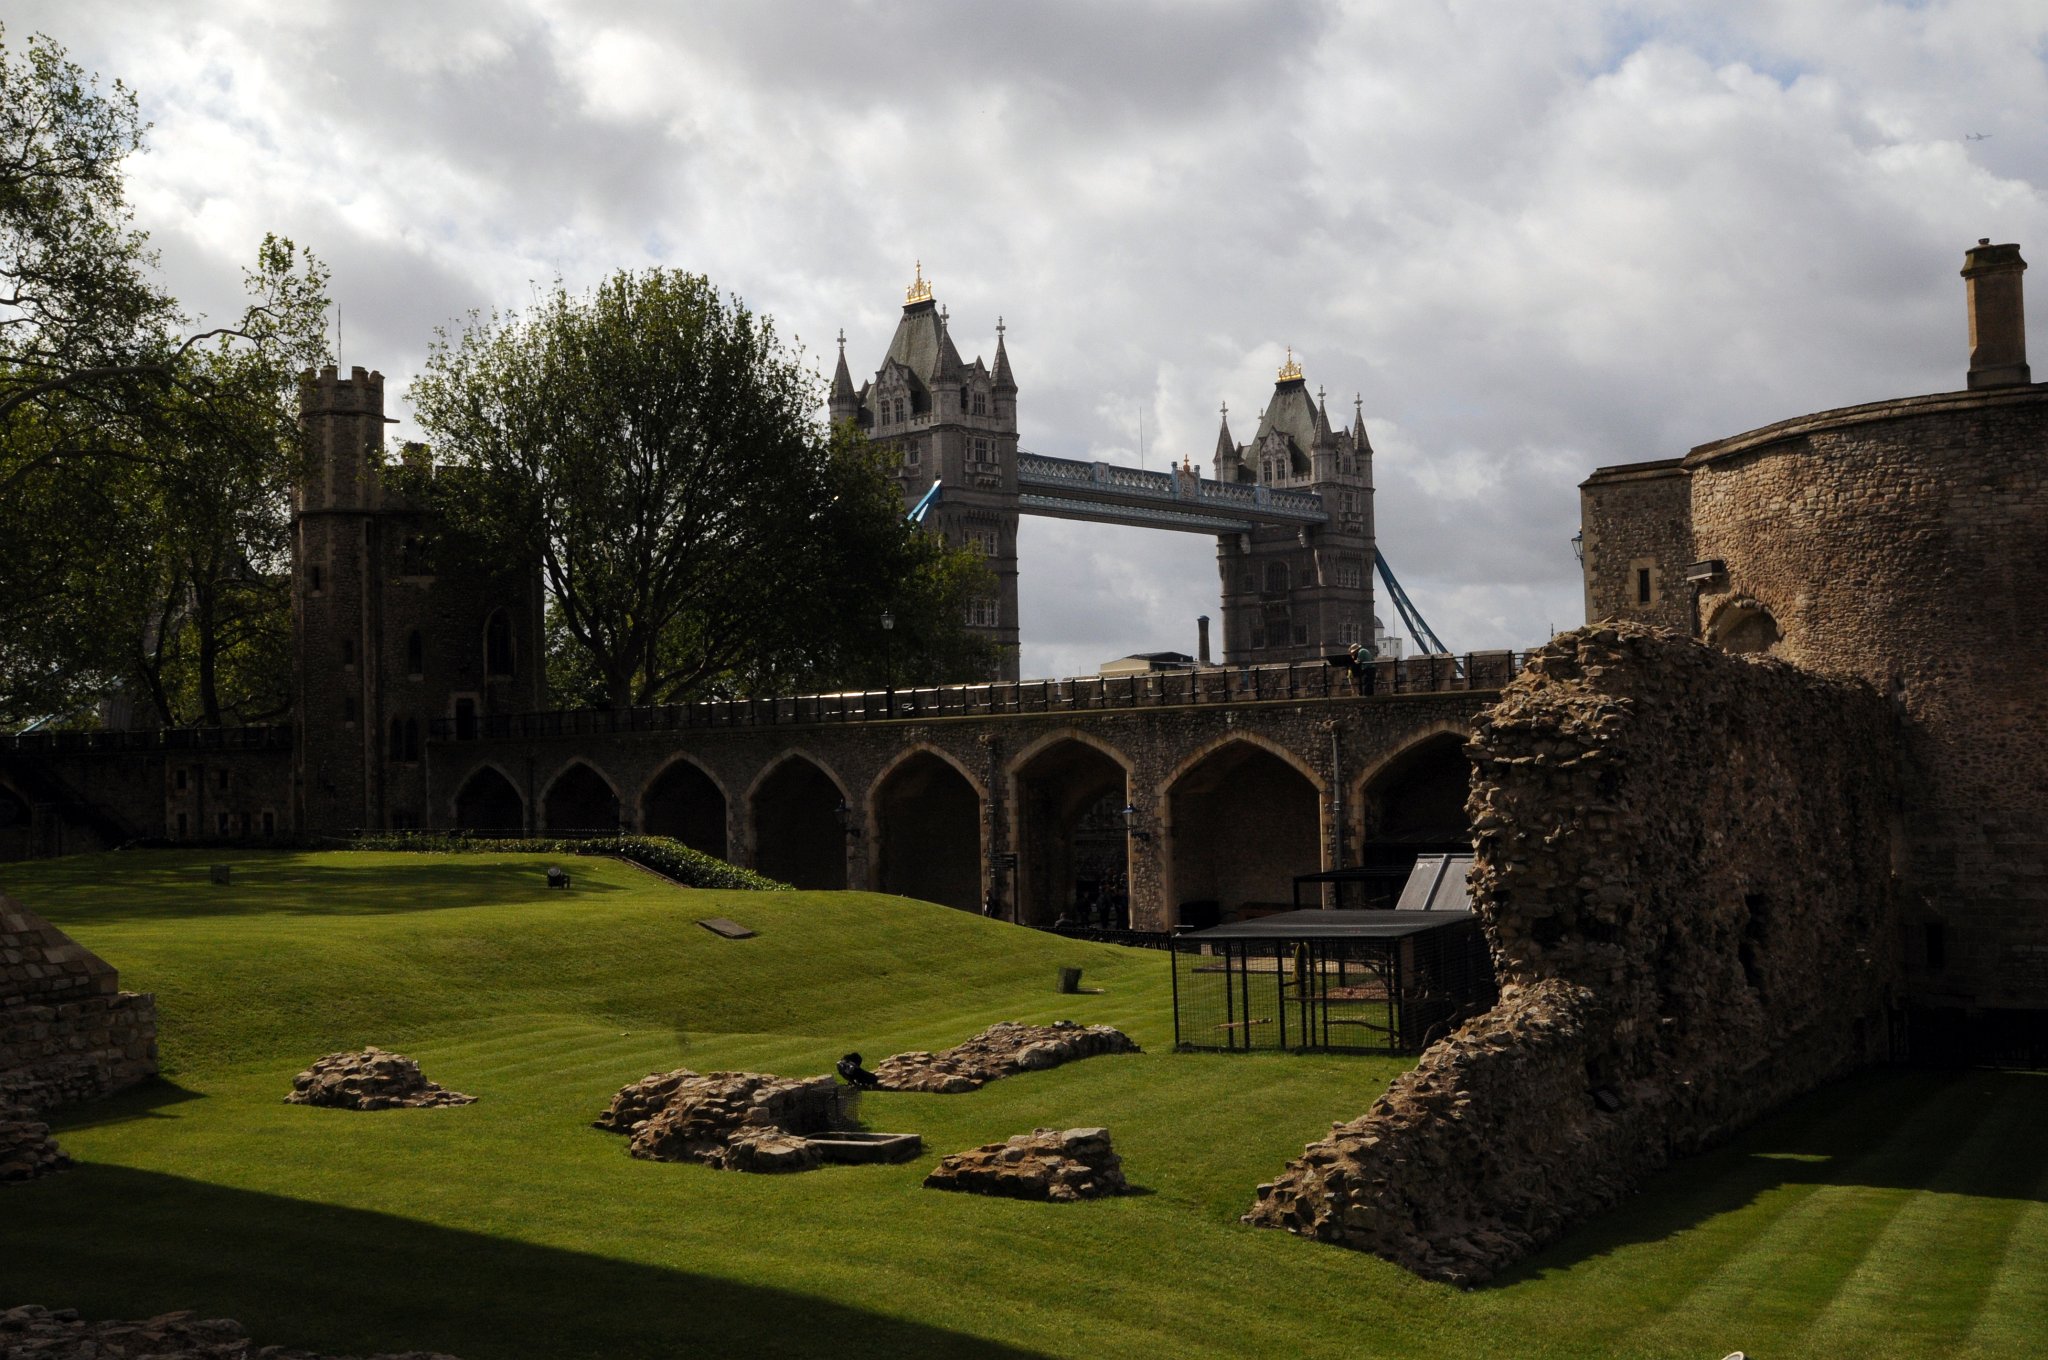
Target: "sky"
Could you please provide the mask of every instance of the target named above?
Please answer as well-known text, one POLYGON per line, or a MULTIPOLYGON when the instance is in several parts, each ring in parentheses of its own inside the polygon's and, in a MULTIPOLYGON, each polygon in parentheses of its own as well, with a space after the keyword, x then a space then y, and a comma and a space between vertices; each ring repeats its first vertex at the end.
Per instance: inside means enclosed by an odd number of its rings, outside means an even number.
MULTIPOLYGON (((1530 646, 1581 622, 1576 487, 1595 467, 1654 458, 1807 411, 1963 386, 1968 361, 1961 256, 1980 237, 2048 256, 2048 8, 2033 0, 1889 4, 1826 0, 1694 3, 1157 0, 639 3, 622 0, 437 0, 437 4, 13 0, 5 40, 46 32, 83 67, 132 87, 152 128, 126 182, 170 290, 196 312, 230 318, 264 232, 292 237, 331 266, 342 362, 383 371, 395 437, 414 435, 403 394, 440 327, 458 332, 470 312, 521 308, 555 278, 580 291, 617 269, 687 268, 775 319, 824 384, 842 327, 856 380, 877 368, 920 260, 965 357, 992 357, 1000 317, 1018 385, 1022 448, 1146 467, 1211 455, 1224 402, 1237 440, 1249 439, 1288 346, 1343 421, 1359 398, 1374 448, 1378 543, 1421 611, 1453 650, 1530 646)), ((1195 616, 1219 614, 1212 538, 1026 517, 1019 539, 1024 675, 1077 674, 1132 651, 1194 650, 1195 616)))

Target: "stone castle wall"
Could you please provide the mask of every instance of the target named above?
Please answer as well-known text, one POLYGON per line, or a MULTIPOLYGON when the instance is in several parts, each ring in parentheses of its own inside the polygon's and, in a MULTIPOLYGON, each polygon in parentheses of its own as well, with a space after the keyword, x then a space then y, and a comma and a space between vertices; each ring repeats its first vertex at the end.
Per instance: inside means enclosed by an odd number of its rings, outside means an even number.
POLYGON ((1681 569, 1695 559, 1690 519, 1689 480, 1680 458, 1656 462, 1598 469, 1581 487, 1581 545, 1587 622, 1626 617, 1685 632, 1691 627, 1691 593, 1681 569))
POLYGON ((109 1094, 155 1075, 157 1068, 155 1005, 151 996, 119 991, 116 970, 49 923, 5 896, 0 896, 0 1100, 43 1112, 109 1094))
POLYGON ((1765 610, 1783 636, 1771 653, 1816 672, 1864 679, 1894 698, 1906 717, 1908 865, 1904 931, 1908 992, 1935 1005, 1990 1008, 2048 1006, 2048 731, 2048 689, 2042 683, 2048 620, 2037 594, 2048 581, 2048 384, 1929 396, 1808 416, 1694 450, 1687 460, 1697 552, 1726 561, 1727 578, 1701 600, 1709 637, 1724 619, 1765 610))
POLYGON ((1476 1283, 1622 1197, 1647 1173, 1716 1141, 1778 1103, 1879 1055, 1895 968, 1893 848, 1898 787, 1892 713, 1868 685, 1816 676, 1777 662, 1736 659, 1639 624, 1590 627, 1555 639, 1480 721, 1473 743, 1474 899, 1486 923, 1502 994, 1499 1006, 1433 1047, 1361 1118, 1339 1126, 1262 1191, 1247 1220, 1378 1252, 1435 1279, 1476 1283))

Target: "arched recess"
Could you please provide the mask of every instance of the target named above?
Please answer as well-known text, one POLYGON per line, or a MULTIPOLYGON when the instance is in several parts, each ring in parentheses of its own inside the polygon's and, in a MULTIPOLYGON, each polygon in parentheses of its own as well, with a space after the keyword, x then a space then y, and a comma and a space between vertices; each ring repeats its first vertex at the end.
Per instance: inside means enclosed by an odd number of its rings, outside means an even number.
POLYGON ((1044 928, 1063 918, 1118 928, 1128 927, 1130 839, 1121 810, 1130 803, 1128 764, 1115 752, 1075 732, 1052 736, 1021 754, 1012 771, 1014 828, 1011 842, 1018 850, 1014 905, 1019 922, 1044 928))
POLYGON ((1707 642, 1725 652, 1732 654, 1771 653, 1782 639, 1782 631, 1770 610, 1759 601, 1745 596, 1728 600, 1715 610, 1705 629, 1707 642))
POLYGON ((485 765, 474 771, 457 792, 453 806, 455 827, 463 830, 521 835, 525 829, 525 803, 514 783, 495 766, 485 765))
POLYGON ((879 890, 977 912, 982 903, 982 793, 957 765, 934 749, 920 748, 906 752, 874 783, 870 804, 876 859, 876 885, 879 890))
POLYGON ((550 834, 573 832, 614 832, 620 828, 620 800, 612 784, 590 764, 577 760, 565 767, 546 788, 541 799, 541 825, 550 834))
POLYGON ((728 844, 727 830, 728 800, 722 788, 708 772, 688 758, 678 756, 655 775, 642 792, 640 803, 642 830, 648 834, 666 836, 721 859, 727 858, 728 844))
POLYGON ((748 795, 755 869, 798 888, 836 890, 847 888, 847 838, 845 788, 826 770, 806 755, 789 752, 758 779, 748 795))
POLYGON ((1224 742, 1187 763, 1166 786, 1167 817, 1171 836, 1169 890, 1173 921, 1197 926, 1248 918, 1291 907, 1293 876, 1322 868, 1321 792, 1316 782, 1281 751, 1239 737, 1224 742))
POLYGON ((1359 866, 1374 875, 1358 889, 1363 900, 1355 900, 1347 893, 1343 906, 1392 906, 1417 858, 1421 854, 1469 852, 1472 841, 1466 806, 1473 769, 1464 749, 1470 735, 1462 728, 1451 728, 1424 735, 1366 772, 1354 799, 1361 829, 1359 866))

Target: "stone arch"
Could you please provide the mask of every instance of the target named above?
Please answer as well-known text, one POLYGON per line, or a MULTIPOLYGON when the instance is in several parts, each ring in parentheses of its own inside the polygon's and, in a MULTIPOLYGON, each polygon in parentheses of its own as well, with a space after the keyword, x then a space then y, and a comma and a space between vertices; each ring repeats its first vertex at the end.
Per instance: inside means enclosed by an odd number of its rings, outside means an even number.
POLYGON ((788 749, 763 769, 749 787, 746 798, 754 867, 761 873, 799 888, 841 890, 848 886, 847 859, 850 810, 844 782, 826 764, 805 751, 788 749))
POLYGON ((540 799, 540 827, 549 834, 572 832, 616 832, 621 826, 621 800, 617 789, 610 779, 588 761, 578 758, 566 763, 546 785, 540 799))
POLYGON ((1729 654, 1770 654, 1783 639, 1783 632, 1771 610, 1760 601, 1748 596, 1737 596, 1725 600, 1715 609, 1704 630, 1706 639, 1710 644, 1729 654))
POLYGON ((1423 854, 1465 852, 1472 846, 1467 804, 1473 767, 1464 750, 1472 735, 1464 725, 1447 721, 1410 737, 1404 744, 1369 767, 1355 783, 1351 801, 1360 849, 1357 866, 1373 876, 1344 896, 1345 906, 1392 906, 1418 856, 1423 854))
POLYGON ((641 788, 638 802, 641 829, 645 834, 666 836, 720 859, 728 858, 728 821, 730 802, 722 782, 707 768, 688 755, 678 753, 653 773, 641 788))
POLYGON ((1114 747, 1074 728, 1049 733, 1024 748, 1010 763, 1009 780, 1011 818, 1010 843, 1018 851, 1011 909, 1017 921, 1040 927, 1052 926, 1061 916, 1119 927, 1128 926, 1132 845, 1120 811, 1133 802, 1131 761, 1114 747))
POLYGON ((873 838, 875 885, 878 889, 971 911, 980 909, 985 878, 982 866, 982 825, 987 791, 955 757, 930 743, 919 743, 900 753, 872 783, 868 797, 868 824, 873 838))
POLYGON ((526 830, 525 801, 514 781, 494 763, 487 762, 474 769, 459 788, 451 802, 453 825, 459 830, 521 834, 526 830))
POLYGON ((1320 869, 1324 865, 1323 782, 1301 758, 1268 740, 1246 732, 1212 740, 1182 762, 1163 786, 1167 903, 1175 923, 1196 925, 1247 918, 1291 906, 1293 876, 1320 869))

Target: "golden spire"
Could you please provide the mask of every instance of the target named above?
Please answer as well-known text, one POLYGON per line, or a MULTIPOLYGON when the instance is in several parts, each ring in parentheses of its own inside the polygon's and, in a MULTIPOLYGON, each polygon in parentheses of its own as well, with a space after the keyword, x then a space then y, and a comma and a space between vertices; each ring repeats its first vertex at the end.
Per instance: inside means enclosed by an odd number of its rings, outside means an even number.
POLYGON ((906 305, 932 300, 931 283, 923 278, 921 268, 921 259, 916 264, 916 276, 913 283, 906 290, 906 305))
POLYGON ((1302 379, 1303 374, 1300 366, 1293 356, 1290 344, 1287 348, 1287 356, 1286 361, 1278 372, 1277 381, 1283 382, 1302 379))

